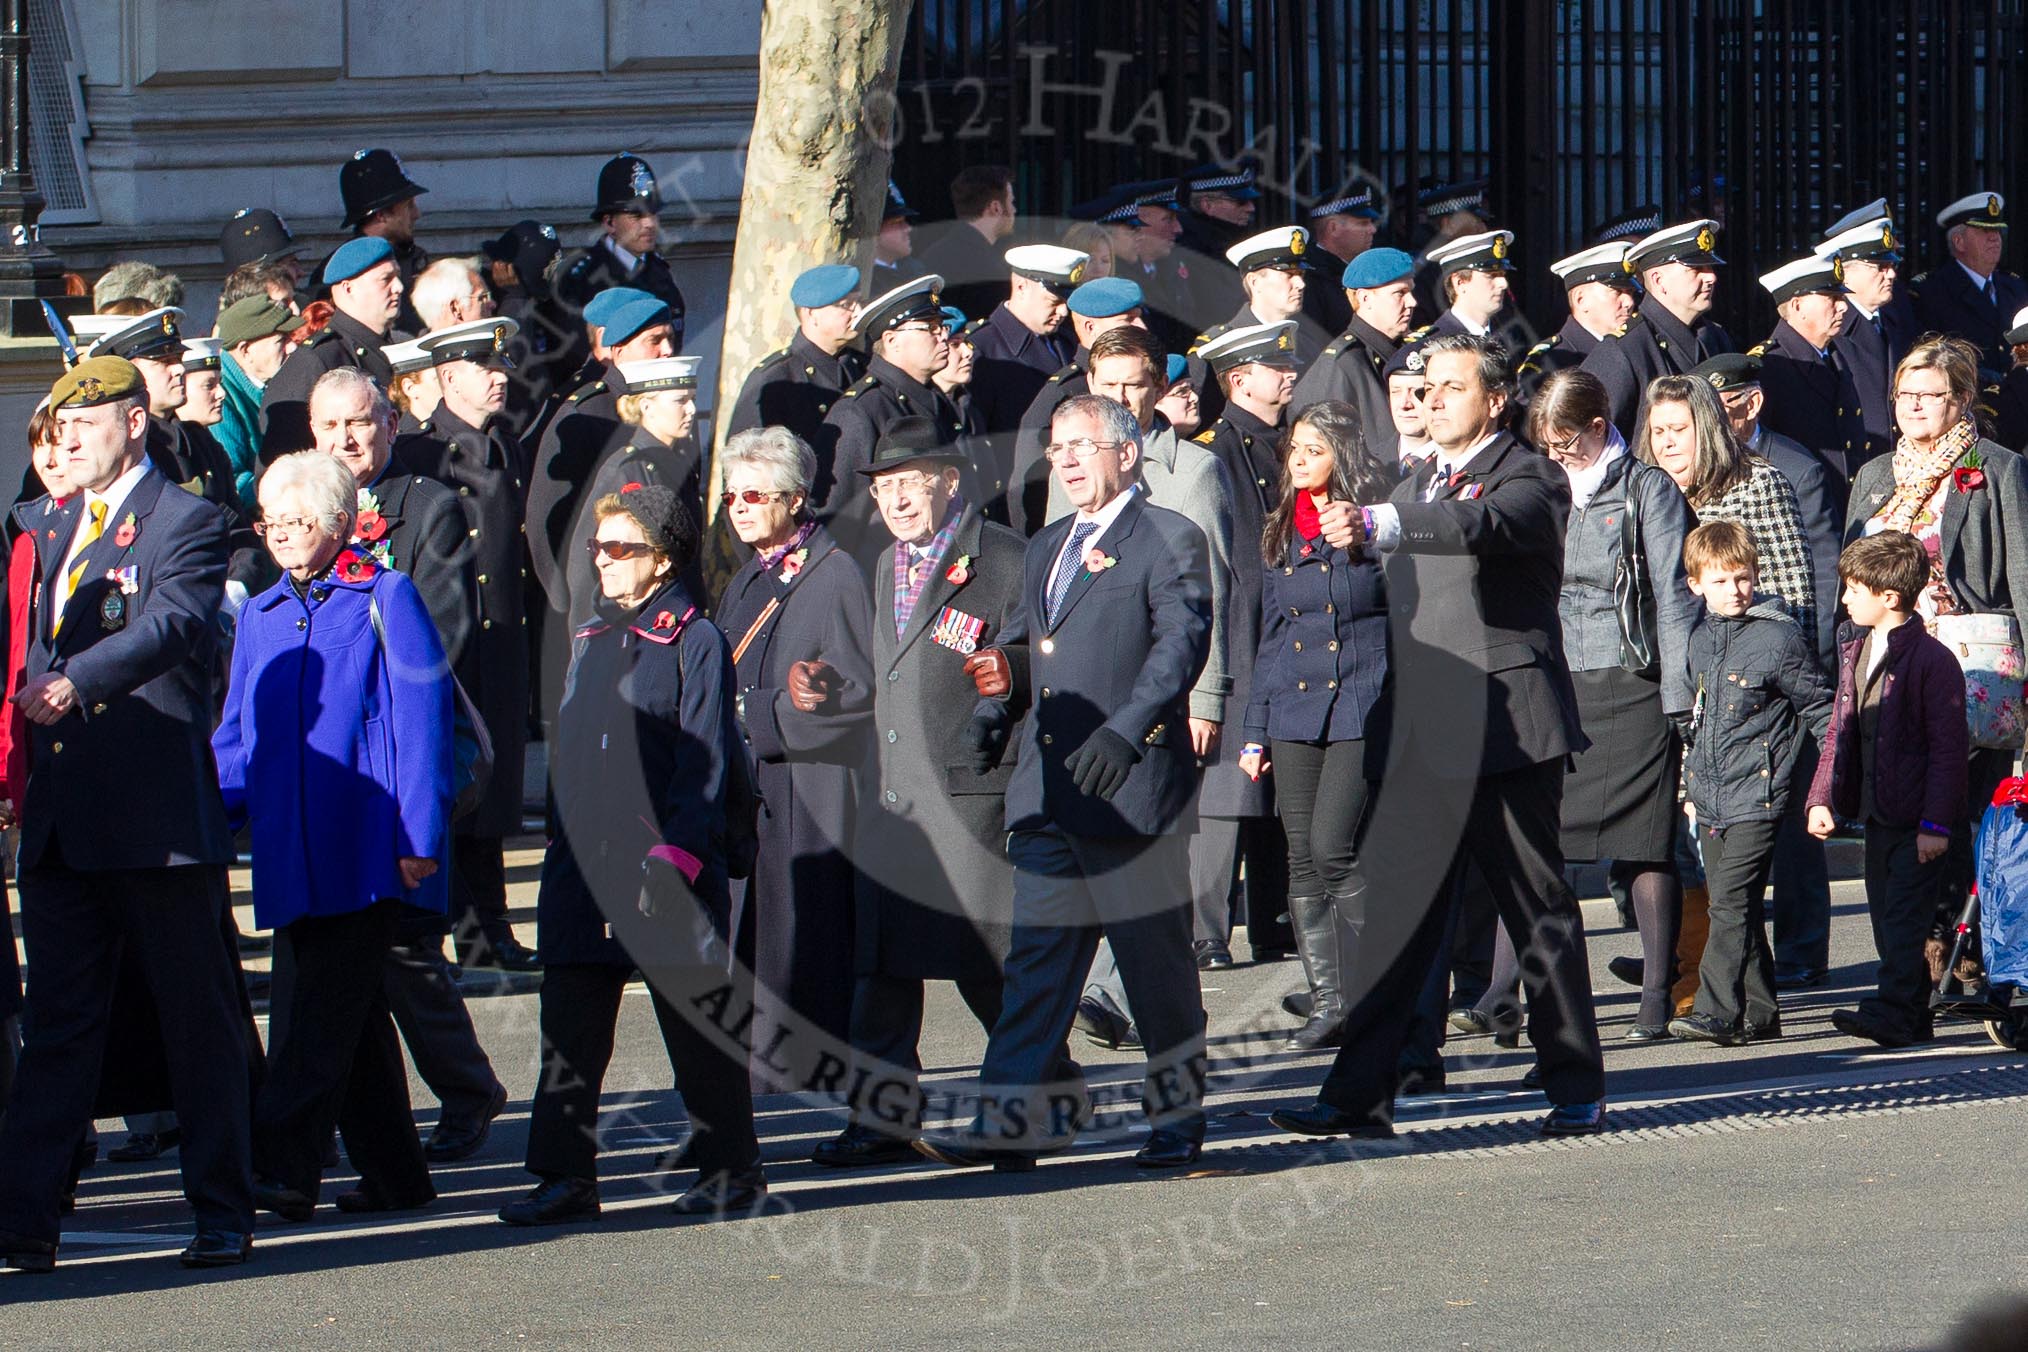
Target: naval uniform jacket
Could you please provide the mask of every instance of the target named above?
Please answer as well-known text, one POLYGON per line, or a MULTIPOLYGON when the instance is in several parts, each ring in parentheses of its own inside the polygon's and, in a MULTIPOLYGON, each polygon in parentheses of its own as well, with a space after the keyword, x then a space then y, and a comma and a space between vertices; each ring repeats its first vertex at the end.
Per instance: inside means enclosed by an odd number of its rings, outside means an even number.
POLYGON ((870 358, 866 374, 845 391, 825 419, 827 438, 816 446, 819 467, 810 494, 816 515, 856 559, 869 561, 878 548, 879 527, 864 477, 856 471, 870 464, 883 431, 904 416, 926 416, 937 426, 939 445, 955 445, 966 428, 954 400, 932 384, 918 382, 877 354, 870 358))
POLYGON ((522 447, 493 422, 481 432, 440 406, 433 420, 434 436, 406 438, 396 449, 396 470, 432 479, 455 491, 466 518, 467 554, 474 573, 477 625, 474 644, 477 682, 466 689, 485 721, 495 754, 494 775, 478 807, 458 824, 459 835, 500 838, 522 830, 522 764, 527 735, 530 666, 526 608, 523 530, 526 469, 522 447))
POLYGON ((1761 380, 1765 399, 1759 422, 1770 430, 1792 439, 1816 455, 1837 479, 1841 500, 1859 466, 1873 455, 1873 444, 1867 436, 1858 389, 1834 341, 1830 358, 1820 352, 1784 321, 1779 321, 1768 343, 1754 349, 1761 361, 1761 380))
POLYGON ((1632 319, 1614 334, 1604 338, 1581 365, 1605 384, 1613 409, 1612 421, 1631 445, 1636 433, 1642 397, 1651 379, 1668 374, 1687 375, 1707 357, 1736 350, 1728 333, 1714 321, 1706 320, 1693 329, 1685 326, 1652 295, 1643 299, 1632 319))
POLYGON ((1332 400, 1349 403, 1358 411, 1362 434, 1369 452, 1383 462, 1392 460, 1398 442, 1383 372, 1399 346, 1354 314, 1343 332, 1322 350, 1318 358, 1298 379, 1289 408, 1295 414, 1315 403, 1332 400))
POLYGON ((314 448, 314 438, 309 424, 308 398, 316 382, 326 371, 352 366, 368 373, 386 390, 392 381, 392 367, 381 351, 382 345, 399 340, 396 332, 376 333, 341 311, 333 311, 327 325, 287 357, 262 393, 260 462, 265 466, 283 454, 314 448))
POLYGON ((993 310, 983 325, 971 334, 976 356, 972 381, 973 397, 986 432, 996 434, 1013 434, 1051 375, 1065 368, 1076 342, 1066 331, 1037 336, 1002 303, 993 310))
POLYGON ((1905 292, 1899 292, 1873 319, 1864 316, 1856 305, 1848 305, 1845 319, 1831 345, 1844 359, 1858 393, 1862 417, 1870 445, 1868 457, 1892 451, 1896 436, 1892 396, 1893 372, 1919 335, 1912 304, 1905 292))
POLYGON ((1996 270, 1990 279, 1998 296, 1997 304, 1988 300, 1970 275, 1955 259, 1947 258, 1934 269, 1913 280, 1913 308, 1919 332, 1934 331, 1964 337, 1982 349, 1981 368, 1995 374, 2006 371, 2010 361, 2003 335, 2012 326, 2014 314, 2028 305, 2028 283, 2013 273, 1996 270))
POLYGON ((1007 524, 1025 537, 1032 537, 1046 522, 1052 473, 1043 453, 1049 440, 1051 422, 1056 408, 1071 398, 1089 393, 1089 349, 1078 347, 1071 362, 1049 376, 1020 420, 1008 475, 1007 524))
POLYGON ((824 420, 841 395, 865 373, 864 355, 849 346, 834 356, 824 352, 798 331, 787 346, 762 358, 745 379, 724 429, 727 437, 759 427, 782 425, 814 447, 823 439, 824 420))
POLYGON ((617 416, 617 398, 628 391, 615 366, 607 366, 570 392, 540 435, 528 476, 527 511, 529 554, 536 576, 553 610, 563 614, 570 607, 565 553, 579 545, 566 538, 577 523, 583 489, 605 456, 628 439, 632 430, 617 416))
POLYGON ((858 971, 924 979, 997 978, 1010 944, 1014 875, 1004 853, 1004 795, 1020 750, 1019 714, 1004 700, 982 700, 963 669, 969 653, 995 646, 1008 654, 1013 698, 1026 702, 1028 682, 1027 619, 1023 603, 1025 541, 1005 528, 991 524, 969 502, 945 553, 936 561, 898 638, 895 627, 894 543, 875 561, 872 635, 873 699, 871 753, 862 774, 855 856, 859 862, 858 971), (982 774, 973 768, 964 736, 972 718, 983 713, 1009 735, 999 764, 982 774))
POLYGON ((644 291, 665 303, 670 311, 675 353, 682 353, 685 335, 685 303, 669 265, 657 252, 639 256, 630 269, 613 253, 609 235, 590 246, 561 266, 554 285, 557 298, 579 314, 594 296, 614 286, 626 286, 644 291))

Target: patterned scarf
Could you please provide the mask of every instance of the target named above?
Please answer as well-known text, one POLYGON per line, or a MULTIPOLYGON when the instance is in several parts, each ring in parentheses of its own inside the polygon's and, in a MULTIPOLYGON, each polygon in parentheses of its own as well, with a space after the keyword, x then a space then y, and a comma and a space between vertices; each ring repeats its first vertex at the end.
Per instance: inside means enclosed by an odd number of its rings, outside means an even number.
POLYGON ((816 528, 817 522, 814 517, 803 523, 794 535, 783 545, 760 553, 760 571, 764 573, 773 571, 785 557, 803 545, 816 528))
POLYGON ((1875 518, 1884 528, 1914 534, 1917 519, 1960 457, 1977 442, 1977 429, 1973 419, 1966 417, 1953 426, 1926 451, 1917 450, 1904 435, 1898 441, 1891 461, 1896 490, 1875 518))

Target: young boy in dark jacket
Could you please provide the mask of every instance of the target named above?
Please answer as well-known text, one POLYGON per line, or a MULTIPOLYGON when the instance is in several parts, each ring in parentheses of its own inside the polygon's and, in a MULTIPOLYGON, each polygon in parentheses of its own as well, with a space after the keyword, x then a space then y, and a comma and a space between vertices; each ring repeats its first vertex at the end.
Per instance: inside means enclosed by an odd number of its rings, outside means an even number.
POLYGON ((1710 925, 1692 1011, 1667 1025, 1673 1035, 1732 1047, 1781 1035, 1772 954, 1765 936, 1763 899, 1789 786, 1805 725, 1821 739, 1829 721, 1832 693, 1816 662, 1811 642, 1778 601, 1755 602, 1759 558, 1748 530, 1733 521, 1713 521, 1695 528, 1685 540, 1684 561, 1689 585, 1707 606, 1689 637, 1689 663, 1696 696, 1684 765, 1689 806, 1708 881, 1710 925))
POLYGON ((1933 1035, 1924 942, 1930 931, 1952 826, 1965 812, 1969 747, 1964 674, 1951 650, 1929 635, 1913 609, 1929 579, 1929 562, 1923 546, 1907 532, 1886 531, 1852 542, 1839 557, 1844 606, 1861 635, 1841 645, 1840 674, 1830 733, 1809 793, 1809 832, 1823 839, 1833 833, 1836 816, 1865 823, 1865 886, 1879 963, 1876 995, 1830 1017, 1839 1031, 1893 1048, 1926 1041, 1933 1035))

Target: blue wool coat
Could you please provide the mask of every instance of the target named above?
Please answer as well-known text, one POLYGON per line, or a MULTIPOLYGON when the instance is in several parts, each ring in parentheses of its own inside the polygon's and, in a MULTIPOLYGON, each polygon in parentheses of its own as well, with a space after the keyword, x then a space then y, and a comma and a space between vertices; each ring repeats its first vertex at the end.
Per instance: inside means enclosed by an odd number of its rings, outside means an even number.
POLYGON ((248 602, 241 612, 224 714, 212 741, 225 803, 234 827, 251 822, 255 919, 260 928, 277 928, 305 916, 340 916, 391 898, 428 911, 445 910, 453 765, 453 706, 449 669, 434 623, 409 578, 380 569, 364 582, 347 582, 330 575, 313 582, 307 601, 298 598, 286 577, 248 602), (413 891, 403 891, 397 864, 401 857, 436 858, 440 870, 413 891), (372 629, 369 608, 376 598, 385 634, 385 652, 372 629))

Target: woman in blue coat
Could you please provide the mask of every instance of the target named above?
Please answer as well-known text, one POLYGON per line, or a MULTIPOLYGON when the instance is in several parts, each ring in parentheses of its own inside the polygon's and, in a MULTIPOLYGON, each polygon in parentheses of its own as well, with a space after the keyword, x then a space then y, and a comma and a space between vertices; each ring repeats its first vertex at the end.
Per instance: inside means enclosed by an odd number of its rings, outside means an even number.
POLYGON ((656 1017, 693 1132, 686 1153, 700 1177, 673 1205, 679 1215, 749 1213, 765 1196, 744 1054, 701 1010, 721 1010, 730 1024, 751 998, 729 974, 729 857, 751 834, 728 824, 751 812, 752 800, 737 728, 728 645, 679 581, 696 557, 698 524, 670 487, 636 485, 596 500, 589 541, 601 593, 596 615, 577 630, 550 757, 552 828, 538 899, 539 949, 546 960, 541 996, 542 1072, 533 1108, 526 1167, 543 1181, 499 1213, 510 1225, 548 1224, 598 1215, 597 1160, 600 1086, 612 1052, 623 991, 637 967, 647 977, 656 1017))
POLYGON ((362 1184, 335 1199, 344 1212, 422 1207, 435 1196, 410 1110, 407 1075, 382 986, 385 958, 404 908, 443 912, 453 765, 451 677, 435 625, 411 582, 350 547, 357 491, 347 468, 323 453, 303 452, 278 458, 259 481, 260 529, 283 577, 241 609, 224 714, 213 740, 224 801, 235 826, 251 825, 255 923, 276 932, 275 1028, 281 1027, 255 1107, 253 1142, 257 1200, 287 1220, 307 1220, 316 1206, 324 1147, 335 1123, 362 1184))
POLYGON ((1261 626, 1250 701, 1245 711, 1241 768, 1252 777, 1274 773, 1277 805, 1289 844, 1290 917, 1311 989, 1311 1013, 1286 1044, 1293 1050, 1335 1045, 1345 1009, 1340 913, 1359 891, 1358 843, 1370 790, 1384 763, 1388 672, 1386 595, 1380 567, 1374 559, 1330 546, 1323 540, 1318 510, 1335 500, 1367 505, 1384 501, 1394 479, 1364 444, 1358 411, 1340 400, 1313 404, 1299 413, 1284 440, 1281 502, 1267 520, 1260 548, 1265 568, 1261 626))

